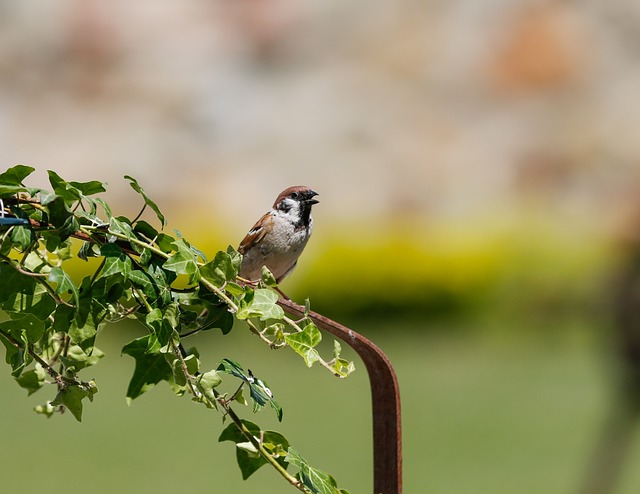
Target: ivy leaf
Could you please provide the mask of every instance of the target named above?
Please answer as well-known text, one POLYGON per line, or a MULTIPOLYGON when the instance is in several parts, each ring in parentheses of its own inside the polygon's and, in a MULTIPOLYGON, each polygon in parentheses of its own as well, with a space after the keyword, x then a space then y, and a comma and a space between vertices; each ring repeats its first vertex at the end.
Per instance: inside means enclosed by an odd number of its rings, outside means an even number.
POLYGON ((243 368, 236 362, 230 359, 223 359, 216 370, 230 374, 242 380, 249 386, 251 398, 254 404, 253 409, 254 413, 258 411, 268 403, 273 408, 280 422, 282 420, 283 412, 277 401, 273 398, 273 394, 264 381, 256 378, 249 369, 246 373, 243 368))
POLYGON ((240 364, 230 359, 226 358, 222 360, 217 369, 218 370, 234 376, 248 383, 249 381, 249 376, 245 373, 244 369, 240 365, 240 364))
POLYGON ((177 303, 172 303, 162 310, 157 308, 148 313, 145 318, 145 323, 153 332, 160 348, 168 344, 173 334, 177 335, 176 330, 177 326, 179 323, 179 308, 177 303))
POLYGON ((161 251, 168 254, 174 251, 174 247, 173 243, 177 240, 175 238, 165 233, 159 233, 155 241, 157 245, 161 251))
POLYGON ((79 345, 70 345, 65 356, 61 355, 59 358, 67 370, 71 370, 76 372, 99 363, 97 362, 104 357, 104 353, 96 347, 93 348, 91 354, 87 355, 79 345))
POLYGON ((168 304, 171 300, 171 292, 164 273, 162 269, 151 266, 148 271, 135 269, 129 273, 129 280, 140 288, 152 306, 157 303, 161 306, 168 304))
POLYGON ((12 342, 8 340, 1 330, 0 333, 0 340, 6 348, 6 355, 5 359, 6 363, 10 365, 12 370, 12 376, 16 377, 20 375, 26 365, 28 365, 28 353, 26 352, 26 348, 22 350, 15 347, 12 342))
POLYGON ((65 204, 69 205, 79 200, 84 199, 88 201, 93 209, 95 208, 94 201, 88 198, 87 196, 105 191, 104 184, 98 181, 83 182, 67 182, 60 177, 57 173, 51 170, 48 170, 49 180, 55 194, 62 198, 65 204))
POLYGON ((28 227, 24 226, 16 226, 11 233, 11 241, 17 244, 21 247, 22 251, 26 251, 32 244, 35 240, 35 235, 32 229, 28 227))
MULTIPOLYGON (((260 455, 251 442, 248 440, 235 423, 232 423, 224 429, 218 439, 219 442, 230 441, 236 444, 236 459, 242 475, 243 480, 245 480, 261 467, 268 463, 266 459, 260 455)), ((260 427, 254 423, 246 420, 242 420, 242 424, 257 441, 262 441, 263 445, 282 467, 286 469, 288 466, 284 458, 286 450, 289 449, 289 444, 285 437, 281 434, 275 431, 261 431, 260 427)))
POLYGON ((131 260, 122 250, 118 245, 108 243, 101 246, 100 249, 100 253, 104 258, 104 265, 100 277, 107 277, 116 274, 122 274, 125 281, 127 280, 132 270, 132 264, 131 260))
POLYGON ((65 333, 68 332, 71 325, 71 322, 75 314, 75 309, 67 305, 59 304, 56 308, 54 315, 54 321, 52 327, 55 332, 61 332, 65 333))
POLYGON ((315 348, 320 342, 322 338, 321 333, 315 324, 310 323, 305 326, 301 332, 290 334, 285 334, 285 342, 297 353, 303 357, 307 366, 311 367, 315 361, 319 360, 320 356, 315 348))
POLYGON ((89 355, 92 353, 93 347, 97 333, 98 326, 94 324, 92 319, 88 318, 84 323, 80 323, 76 317, 72 322, 68 330, 69 336, 73 342, 89 355))
POLYGON ((38 365, 34 369, 24 372, 18 377, 15 378, 17 383, 23 388, 27 390, 29 396, 39 390, 43 386, 46 377, 46 373, 42 367, 38 365))
POLYGON ((35 282, 33 278, 22 274, 8 264, 4 263, 0 263, 0 303, 12 298, 17 293, 33 293, 35 282))
POLYGON ((170 381, 172 377, 172 369, 170 364, 166 360, 164 355, 159 352, 160 347, 157 343, 157 339, 152 335, 147 335, 136 339, 125 345, 121 352, 135 358, 135 369, 127 390, 127 403, 131 404, 131 401, 144 393, 163 380, 170 381))
POLYGON ((98 181, 80 182, 72 181, 68 183, 77 190, 84 196, 88 196, 97 194, 105 191, 104 183, 98 181))
POLYGON ((256 317, 263 321, 269 319, 282 319, 284 316, 284 311, 277 303, 279 297, 277 293, 270 289, 257 289, 254 291, 248 291, 245 297, 240 302, 238 311, 236 315, 237 319, 246 319, 256 317))
POLYGON ((60 197, 56 195, 56 194, 42 189, 38 189, 38 193, 40 198, 40 202, 42 206, 46 206, 60 197))
POLYGON ((196 382, 199 391, 205 395, 209 400, 199 400, 206 404, 209 408, 215 407, 217 410, 217 400, 213 389, 221 384, 222 380, 218 372, 213 369, 198 376, 196 382))
POLYGON ((7 300, 1 304, 3 310, 9 313, 16 314, 31 314, 42 321, 46 320, 56 308, 56 303, 46 290, 40 284, 28 290, 24 290, 11 294, 7 300))
POLYGON ((179 239, 173 242, 173 245, 176 251, 162 266, 166 270, 180 274, 189 276, 190 281, 194 281, 195 276, 198 272, 198 268, 195 255, 184 239, 179 239))
POLYGON ((82 420, 82 412, 83 408, 82 401, 85 398, 89 398, 90 401, 93 401, 93 396, 97 391, 97 389, 92 381, 86 385, 71 385, 61 388, 55 398, 51 403, 52 406, 65 406, 79 422, 82 420))
POLYGON ((26 314, 16 314, 14 319, 13 319, 0 323, 0 329, 10 334, 16 339, 22 339, 29 344, 35 344, 42 338, 45 328, 44 322, 35 317, 34 315, 28 313, 26 314))
POLYGON ((36 169, 25 165, 17 165, 0 174, 0 197, 9 197, 18 193, 27 191, 28 189, 22 185, 23 180, 32 173, 36 169))
POLYGON ((100 247, 93 243, 86 240, 81 246, 79 250, 77 255, 81 260, 88 261, 88 257, 100 257, 100 247))
POLYGON ((52 404, 48 402, 44 405, 39 405, 35 407, 34 406, 34 411, 39 414, 43 415, 48 418, 52 418, 50 417, 55 413, 56 409, 56 408, 51 405, 52 404))
POLYGON ((164 216, 155 202, 150 199, 143 189, 139 184, 136 179, 128 175, 125 175, 124 178, 130 181, 130 186, 138 193, 142 196, 144 200, 146 205, 150 207, 155 213, 161 224, 162 229, 166 224, 166 220, 164 216))
POLYGON ((223 303, 218 303, 207 305, 207 310, 202 319, 198 321, 199 325, 202 330, 207 330, 215 328, 219 328, 224 336, 232 330, 234 322, 233 316, 229 311, 228 306, 223 303))
MULTIPOLYGON (((127 218, 121 217, 117 217, 111 216, 109 219, 109 231, 120 234, 125 235, 129 242, 135 235, 134 231, 127 218)), ((132 243, 132 247, 136 246, 132 243)))
POLYGON ((238 274, 238 269, 232 257, 226 252, 218 251, 213 260, 201 267, 200 270, 201 276, 215 285, 219 287, 223 286, 226 282, 235 280, 238 274))
POLYGON ((79 294, 78 290, 76 286, 73 282, 68 274, 60 267, 54 267, 49 274, 48 281, 57 284, 56 290, 55 290, 57 294, 72 294, 74 299, 77 305, 79 302, 79 294))
POLYGON ((29 175, 35 171, 34 167, 23 165, 15 165, 4 172, 0 174, 0 185, 22 185, 22 183, 29 175))
POLYGON ((332 369, 341 377, 348 377, 351 373, 355 371, 355 367, 354 363, 341 358, 340 356, 341 352, 341 347, 340 343, 336 340, 334 340, 334 349, 333 353, 334 357, 331 363, 332 369))
MULTIPOLYGON (((178 387, 184 387, 187 383, 187 378, 184 372, 181 361, 172 353, 166 353, 165 357, 172 367, 173 381, 178 387)), ((199 360, 195 354, 185 356, 184 363, 186 367, 188 374, 192 376, 198 374, 200 364, 199 360)), ((183 394, 184 391, 181 389, 179 394, 183 394)))
POLYGON ((273 287, 277 286, 277 282, 274 276, 271 272, 266 266, 262 266, 261 275, 261 279, 262 281, 266 286, 273 287))
POLYGON ((180 304, 183 309, 181 321, 181 331, 208 330, 215 328, 221 329, 223 334, 228 334, 233 327, 234 319, 229 307, 214 294, 202 286, 198 290, 191 292, 177 292, 173 293, 173 299, 180 304))
POLYGON ((311 467, 303 457, 293 448, 289 446, 287 455, 284 460, 298 469, 298 477, 302 484, 310 490, 314 494, 339 494, 346 491, 337 489, 337 484, 334 478, 326 472, 311 467))

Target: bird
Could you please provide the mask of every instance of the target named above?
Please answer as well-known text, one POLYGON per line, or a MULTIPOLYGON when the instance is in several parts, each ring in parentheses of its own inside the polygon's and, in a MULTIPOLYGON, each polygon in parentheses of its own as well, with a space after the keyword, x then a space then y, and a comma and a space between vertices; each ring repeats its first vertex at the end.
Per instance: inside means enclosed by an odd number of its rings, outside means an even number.
POLYGON ((319 194, 307 186, 291 186, 282 191, 277 197, 271 209, 258 220, 248 232, 238 247, 238 252, 243 256, 239 274, 241 278, 251 281, 261 280, 264 265, 273 275, 278 284, 293 271, 311 235, 313 227, 313 220, 311 214, 312 206, 320 202, 314 198, 319 194))

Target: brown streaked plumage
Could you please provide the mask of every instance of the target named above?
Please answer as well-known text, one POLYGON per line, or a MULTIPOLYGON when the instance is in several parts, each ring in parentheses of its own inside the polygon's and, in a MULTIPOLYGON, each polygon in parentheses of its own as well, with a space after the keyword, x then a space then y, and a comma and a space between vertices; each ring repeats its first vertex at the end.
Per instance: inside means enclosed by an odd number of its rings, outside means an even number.
POLYGON ((313 224, 311 213, 311 207, 318 202, 314 197, 319 194, 308 187, 304 186, 292 186, 281 192, 276 199, 271 210, 261 217, 249 231, 237 249, 244 256, 239 275, 245 279, 256 280, 261 278, 262 267, 265 266, 272 272, 278 283, 293 271, 299 257, 306 245, 311 235, 313 224))

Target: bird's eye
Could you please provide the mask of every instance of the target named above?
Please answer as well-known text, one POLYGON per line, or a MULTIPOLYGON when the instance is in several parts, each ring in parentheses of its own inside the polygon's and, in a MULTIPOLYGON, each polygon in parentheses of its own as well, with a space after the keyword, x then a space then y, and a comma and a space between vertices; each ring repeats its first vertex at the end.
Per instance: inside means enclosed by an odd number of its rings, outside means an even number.
POLYGON ((291 198, 296 199, 299 197, 299 193, 297 192, 292 192, 291 194, 291 198))

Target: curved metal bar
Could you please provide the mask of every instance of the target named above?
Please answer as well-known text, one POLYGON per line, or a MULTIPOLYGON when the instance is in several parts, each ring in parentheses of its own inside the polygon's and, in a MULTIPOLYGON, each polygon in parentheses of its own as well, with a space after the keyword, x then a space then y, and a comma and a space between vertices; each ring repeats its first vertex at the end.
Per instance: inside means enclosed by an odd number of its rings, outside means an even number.
MULTIPOLYGON (((362 359, 367 369, 371 386, 373 422, 374 462, 374 494, 402 494, 402 456, 400 395, 396 374, 388 358, 374 343, 352 330, 320 314, 310 311, 308 316, 318 327, 327 331, 351 346, 362 359)), ((281 297, 278 304, 287 312, 298 317, 305 316, 305 308, 281 297)))

